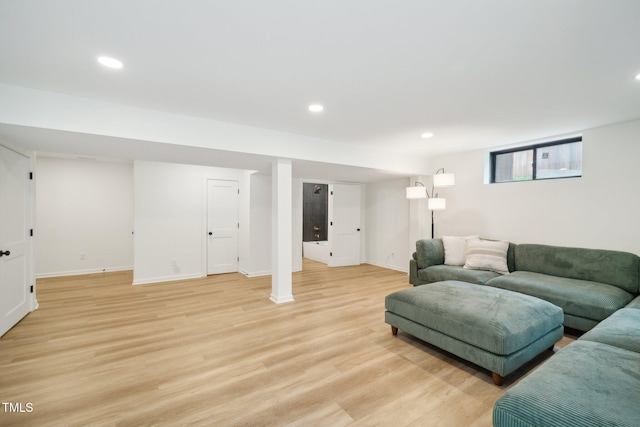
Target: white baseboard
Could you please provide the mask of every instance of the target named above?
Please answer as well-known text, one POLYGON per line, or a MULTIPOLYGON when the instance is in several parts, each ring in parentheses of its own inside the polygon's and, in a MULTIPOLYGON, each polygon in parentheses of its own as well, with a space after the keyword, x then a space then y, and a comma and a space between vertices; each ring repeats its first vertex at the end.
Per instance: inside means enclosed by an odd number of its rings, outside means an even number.
POLYGON ((389 269, 401 272, 408 274, 409 272, 408 266, 407 268, 402 268, 395 266, 383 264, 368 261, 365 263, 372 265, 383 268, 388 269, 389 269))
POLYGON ((269 299, 275 303, 279 304, 283 303, 292 302, 294 301, 293 295, 282 296, 280 297, 276 296, 272 294, 269 299))
POLYGON ((173 281, 193 279, 207 277, 200 274, 190 274, 188 275, 177 275, 161 277, 149 278, 150 279, 134 280, 132 285, 138 285, 160 283, 173 281))
POLYGON ((38 273, 35 274, 36 279, 43 278, 69 276, 81 275, 90 274, 121 271, 133 270, 133 266, 126 266, 122 267, 111 267, 92 269, 81 270, 63 271, 58 272, 38 273))
POLYGON ((270 269, 269 271, 265 271, 249 272, 241 272, 241 273, 250 278, 257 277, 272 275, 270 269))
MULTIPOLYGON (((254 272, 240 271, 240 273, 250 278, 256 277, 267 276, 268 276, 272 274, 271 270, 267 270, 269 271, 260 271, 254 272)), ((294 273, 302 271, 302 267, 295 267, 292 269, 292 273, 294 273)))

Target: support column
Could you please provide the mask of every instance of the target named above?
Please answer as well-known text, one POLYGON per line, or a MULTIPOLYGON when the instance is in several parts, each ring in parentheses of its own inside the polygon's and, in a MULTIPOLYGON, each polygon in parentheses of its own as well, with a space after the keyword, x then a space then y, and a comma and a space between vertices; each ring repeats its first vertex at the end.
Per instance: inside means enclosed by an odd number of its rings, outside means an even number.
POLYGON ((278 159, 273 161, 272 168, 272 291, 270 299, 276 303, 293 302, 292 287, 292 165, 291 160, 278 159))

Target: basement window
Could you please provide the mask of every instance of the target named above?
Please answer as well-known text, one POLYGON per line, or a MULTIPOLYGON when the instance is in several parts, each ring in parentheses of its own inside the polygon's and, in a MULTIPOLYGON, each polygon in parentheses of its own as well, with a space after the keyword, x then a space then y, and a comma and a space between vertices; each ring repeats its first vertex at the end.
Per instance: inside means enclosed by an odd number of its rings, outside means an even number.
POLYGON ((504 150, 490 152, 491 176, 491 183, 496 183, 577 177, 582 177, 582 137, 571 138, 504 150))

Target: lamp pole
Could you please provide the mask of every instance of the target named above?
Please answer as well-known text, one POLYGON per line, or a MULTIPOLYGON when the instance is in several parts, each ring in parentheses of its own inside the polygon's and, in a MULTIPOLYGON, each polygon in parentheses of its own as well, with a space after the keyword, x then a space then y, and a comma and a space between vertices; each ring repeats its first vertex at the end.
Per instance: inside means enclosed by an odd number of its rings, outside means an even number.
POLYGON ((435 211, 431 210, 431 238, 434 239, 434 212, 435 211))

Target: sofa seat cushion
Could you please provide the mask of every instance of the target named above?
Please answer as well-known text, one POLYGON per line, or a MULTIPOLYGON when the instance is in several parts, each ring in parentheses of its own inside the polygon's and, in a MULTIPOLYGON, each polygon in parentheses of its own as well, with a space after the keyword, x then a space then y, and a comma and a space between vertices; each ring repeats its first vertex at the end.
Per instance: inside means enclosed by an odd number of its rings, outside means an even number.
POLYGON ((632 295, 615 286, 594 282, 553 276, 525 271, 517 271, 505 276, 497 277, 488 281, 486 285, 518 292, 543 299, 563 308, 564 312, 571 315, 599 321, 604 319, 626 305, 632 299, 632 295))
POLYGON ((418 277, 421 279, 430 283, 447 280, 454 280, 477 284, 484 284, 489 280, 501 275, 493 271, 473 270, 466 269, 461 266, 434 265, 418 271, 418 277))
POLYGON ((604 344, 587 341, 578 340, 562 349, 543 364, 500 397, 495 404, 493 414, 493 423, 494 427, 532 426, 637 426, 640 419, 640 406, 637 399, 640 394, 640 354, 604 344))
POLYGON ((476 347, 498 355, 509 355, 528 346, 551 331, 558 329, 562 323, 563 314, 560 308, 545 301, 525 295, 494 288, 456 281, 445 281, 415 287, 391 294, 386 297, 385 304, 387 311, 420 325, 476 347))
POLYGON ((597 327, 586 333, 579 339, 582 340, 598 342, 640 353, 640 310, 631 308, 623 308, 599 323, 597 327))

